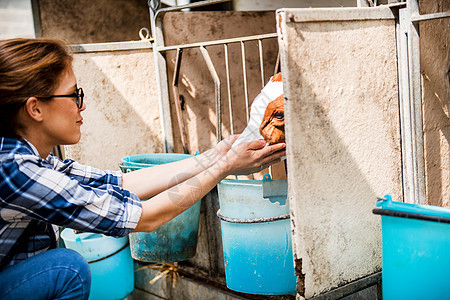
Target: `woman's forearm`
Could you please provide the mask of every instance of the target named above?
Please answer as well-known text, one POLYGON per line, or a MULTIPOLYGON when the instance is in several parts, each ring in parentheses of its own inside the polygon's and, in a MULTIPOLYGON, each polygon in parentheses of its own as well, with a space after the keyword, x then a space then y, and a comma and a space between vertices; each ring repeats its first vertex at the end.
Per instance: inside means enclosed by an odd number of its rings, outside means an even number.
POLYGON ((135 194, 141 199, 147 199, 156 195, 180 183, 193 177, 212 166, 222 156, 220 152, 214 148, 213 148, 201 154, 175 162, 142 169, 128 173, 123 175, 123 188, 129 190, 135 194))
POLYGON ((172 219, 193 205, 202 198, 222 180, 230 171, 222 165, 216 163, 209 168, 201 172, 194 177, 190 178, 179 184, 170 188, 148 200, 142 203, 142 214, 139 222, 134 232, 151 232, 172 219))
MULTIPOLYGON (((186 180, 173 180, 169 187, 163 183, 162 191, 149 200, 143 202, 143 207, 142 214, 135 231, 142 231, 147 232, 152 231, 169 221, 190 207, 202 198, 224 178, 230 174, 252 173, 261 170, 262 166, 266 166, 280 161, 280 158, 285 155, 285 144, 278 144, 264 147, 265 143, 263 140, 249 143, 244 143, 218 159, 209 167, 196 167, 196 170, 204 169, 194 176, 192 171, 186 180)), ((154 185, 153 181, 148 181, 144 178, 140 181, 145 185, 154 185)), ((154 167, 148 168, 150 177, 151 171, 156 171, 154 167)), ((178 179, 180 171, 174 170, 173 174, 177 174, 178 179)))

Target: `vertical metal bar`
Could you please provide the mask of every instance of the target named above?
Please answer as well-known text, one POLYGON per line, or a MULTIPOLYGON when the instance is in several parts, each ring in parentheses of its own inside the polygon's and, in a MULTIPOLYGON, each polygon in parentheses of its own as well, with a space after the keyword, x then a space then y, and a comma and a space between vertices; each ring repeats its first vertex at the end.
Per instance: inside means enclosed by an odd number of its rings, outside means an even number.
POLYGON ((184 154, 188 154, 189 152, 187 144, 186 132, 184 128, 184 124, 182 114, 178 84, 179 79, 181 62, 182 58, 183 49, 177 48, 176 59, 172 85, 177 118, 179 131, 181 139, 184 154))
POLYGON ((264 62, 263 54, 262 41, 260 38, 258 41, 259 53, 260 61, 261 79, 262 83, 262 87, 263 89, 265 85, 264 62))
POLYGON ((402 163, 404 201, 408 203, 417 203, 422 204, 426 202, 423 132, 422 107, 421 85, 420 62, 420 46, 418 26, 414 25, 412 21, 412 17, 418 14, 418 4, 416 0, 408 0, 406 8, 399 10, 400 14, 400 32, 398 44, 399 74, 400 113, 402 146, 402 163))
POLYGON ((233 115, 232 109, 231 90, 230 76, 229 63, 228 48, 228 44, 224 44, 225 63, 226 69, 227 86, 228 100, 229 107, 230 125, 230 131, 232 135, 234 134, 234 130, 233 115))
POLYGON ((277 55, 277 58, 275 66, 274 73, 273 73, 274 75, 280 72, 280 50, 277 55))
POLYGON ((421 82, 420 61, 420 47, 419 24, 414 24, 411 20, 412 15, 419 15, 418 0, 407 0, 408 18, 408 46, 409 72, 410 100, 412 113, 411 117, 413 121, 412 126, 413 140, 412 138, 413 154, 415 159, 414 163, 415 203, 423 204, 426 202, 425 195, 425 171, 424 160, 423 131, 422 108, 421 82))
POLYGON ((370 4, 368 0, 357 0, 357 7, 370 7, 370 4))
POLYGON ((39 4, 38 0, 31 0, 31 6, 33 19, 34 29, 34 33, 35 37, 41 37, 42 35, 42 29, 41 24, 40 11, 39 4))
POLYGON ((399 98, 400 127, 401 131, 402 174, 403 174, 402 178, 404 202, 409 203, 414 203, 415 196, 414 193, 414 160, 412 147, 413 141, 412 126, 409 87, 408 47, 408 32, 406 24, 407 16, 407 9, 399 9, 399 23, 397 26, 397 44, 398 66, 399 98))
POLYGON ((241 41, 241 45, 242 61, 243 75, 244 91, 245 103, 246 107, 246 111, 247 123, 249 120, 249 106, 248 91, 247 82, 246 63, 245 50, 245 46, 243 41, 241 41))
POLYGON ((174 152, 174 143, 170 110, 170 106, 168 84, 168 78, 167 74, 166 61, 163 53, 159 52, 157 48, 164 45, 162 22, 162 14, 157 14, 149 4, 150 17, 152 33, 154 40, 154 45, 153 49, 155 65, 157 88, 158 86, 158 99, 160 114, 164 152, 169 153, 174 152))
POLYGON ((222 124, 221 117, 221 103, 220 84, 220 80, 215 69, 211 59, 205 47, 201 46, 200 45, 200 49, 212 77, 214 81, 215 85, 216 108, 217 126, 216 130, 217 140, 219 143, 222 139, 222 132, 221 128, 222 124))

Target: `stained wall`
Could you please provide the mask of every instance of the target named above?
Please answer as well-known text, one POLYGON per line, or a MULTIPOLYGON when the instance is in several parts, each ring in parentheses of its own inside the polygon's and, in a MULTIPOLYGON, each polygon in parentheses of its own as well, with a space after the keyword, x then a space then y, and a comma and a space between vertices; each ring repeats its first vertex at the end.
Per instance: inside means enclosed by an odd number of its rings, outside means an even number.
POLYGON ((61 38, 72 44, 127 41, 139 39, 138 31, 143 27, 150 28, 149 9, 148 11, 147 1, 137 0, 97 0, 93 1, 87 0, 80 0, 76 1, 66 0, 38 0, 40 15, 40 23, 42 24, 41 35, 47 37, 61 38))
MULTIPOLYGON (((422 81, 424 145, 426 184, 426 200, 428 204, 442 206, 450 208, 450 72, 450 18, 426 21, 419 24, 420 38, 420 53, 422 81)), ((442 0, 434 1, 420 1, 420 14, 426 14, 450 11, 450 2, 442 0)))
POLYGON ((156 94, 157 90, 152 50, 144 50, 86 53, 78 53, 74 54, 73 68, 78 81, 78 86, 83 88, 85 95, 86 110, 82 112, 83 119, 82 132, 82 138, 78 144, 66 147, 66 156, 89 165, 104 169, 118 170, 118 164, 123 156, 145 153, 154 153, 163 152, 162 138, 158 103, 156 94))
MULTIPOLYGON (((402 200, 401 164, 395 26, 394 16, 379 20, 366 19, 346 20, 355 16, 359 10, 342 12, 293 9, 280 11, 277 17, 280 49, 282 54, 282 67, 285 85, 285 108, 288 175, 294 254, 297 274, 299 278, 297 291, 299 296, 309 298, 331 290, 381 270, 381 241, 380 218, 372 213, 377 197, 390 193, 397 202, 402 200), (317 22, 318 18, 327 22, 317 22)), ((371 12, 379 12, 378 8, 371 12)))

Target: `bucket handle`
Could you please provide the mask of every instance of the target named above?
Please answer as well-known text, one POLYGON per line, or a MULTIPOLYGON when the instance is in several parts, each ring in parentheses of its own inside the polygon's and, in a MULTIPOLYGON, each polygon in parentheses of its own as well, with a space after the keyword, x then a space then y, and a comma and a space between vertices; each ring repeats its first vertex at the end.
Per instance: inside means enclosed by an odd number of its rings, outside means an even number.
POLYGON ((222 220, 227 222, 236 223, 259 223, 276 221, 280 220, 289 219, 291 215, 287 214, 272 217, 258 218, 251 219, 241 218, 232 218, 221 215, 220 208, 217 212, 217 216, 222 220))

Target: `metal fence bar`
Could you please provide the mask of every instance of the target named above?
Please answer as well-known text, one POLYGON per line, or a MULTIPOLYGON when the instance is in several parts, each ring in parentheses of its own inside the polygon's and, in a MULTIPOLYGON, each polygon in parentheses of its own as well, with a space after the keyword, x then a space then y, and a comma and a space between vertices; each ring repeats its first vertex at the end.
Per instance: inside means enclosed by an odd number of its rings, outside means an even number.
POLYGON ((151 43, 152 39, 136 41, 119 42, 99 43, 81 44, 71 45, 72 51, 75 53, 82 53, 99 52, 118 51, 135 50, 139 50, 152 49, 153 48, 151 43))
POLYGON ((232 1, 230 0, 206 0, 204 1, 196 2, 184 5, 170 7, 159 9, 157 12, 157 14, 161 13, 162 14, 169 12, 179 11, 185 9, 195 8, 217 4, 232 1))
POLYGON ((249 106, 248 91, 247 82, 246 63, 245 48, 244 41, 241 41, 241 45, 242 61, 243 77, 244 89, 244 93, 246 109, 247 123, 249 120, 249 106))
POLYGON ((210 56, 205 47, 201 46, 200 49, 215 84, 216 109, 217 126, 216 130, 217 140, 219 143, 222 139, 222 132, 221 128, 222 124, 221 115, 222 115, 221 108, 221 99, 220 84, 220 80, 210 57, 210 56))
POLYGON ((262 88, 264 88, 265 83, 264 68, 264 61, 263 54, 262 41, 260 38, 258 41, 259 54, 260 60, 261 79, 262 84, 262 88))
POLYGON ((418 23, 414 24, 411 20, 411 16, 419 14, 418 0, 407 0, 407 6, 408 12, 407 16, 408 42, 408 55, 409 77, 410 104, 411 108, 412 117, 412 154, 414 158, 414 163, 413 167, 414 175, 414 203, 424 204, 426 202, 425 193, 425 175, 424 156, 423 133, 422 106, 421 83, 420 60, 420 41, 418 23))
POLYGON ((228 44, 224 44, 224 48, 225 64, 226 70, 227 86, 228 102, 229 106, 230 124, 230 130, 232 135, 234 134, 234 130, 233 115, 232 108, 231 89, 230 76, 229 63, 228 48, 228 44))
POLYGON ((273 73, 274 75, 281 71, 280 68, 280 50, 277 55, 276 64, 275 63, 274 73, 273 73))
MULTIPOLYGON (((162 53, 154 48, 154 55, 156 79, 158 90, 158 100, 160 113, 162 137, 163 137, 163 144, 164 152, 169 153, 174 152, 174 140, 173 136, 171 115, 168 84, 167 67, 166 60, 162 53)), ((152 33, 155 46, 164 46, 164 40, 162 26, 162 18, 156 18, 157 11, 156 13, 149 0, 149 8, 152 33)))
POLYGON ((178 122, 178 126, 182 144, 184 154, 188 154, 189 152, 187 145, 187 141, 183 118, 182 114, 181 103, 178 86, 180 71, 183 49, 178 49, 176 55, 176 59, 173 80, 172 85, 177 118, 178 122))
POLYGON ((398 71, 399 93, 400 130, 402 143, 401 142, 402 152, 402 179, 404 202, 409 203, 414 203, 415 196, 414 195, 414 160, 412 146, 413 141, 412 128, 412 116, 410 103, 409 84, 408 51, 408 32, 406 24, 407 13, 406 9, 399 9, 399 15, 400 19, 397 25, 397 39, 398 71))
POLYGON ((440 13, 436 13, 421 15, 413 15, 411 16, 411 20, 413 23, 418 22, 432 20, 444 18, 449 18, 450 16, 450 12, 442 12, 440 13))
POLYGON ((195 48, 203 46, 205 47, 210 46, 228 44, 234 43, 238 43, 257 40, 262 39, 277 38, 277 33, 273 33, 269 34, 266 34, 235 38, 225 39, 212 41, 200 42, 188 44, 168 46, 157 46, 155 49, 158 51, 162 52, 166 51, 175 50, 179 48, 195 48))
POLYGON ((189 44, 164 46, 162 19, 165 13, 182 10, 182 9, 198 7, 231 1, 229 0, 208 0, 180 6, 159 9, 160 1, 148 0, 151 19, 152 31, 152 35, 154 39, 153 49, 155 58, 155 67, 157 74, 158 92, 161 114, 162 131, 164 142, 164 152, 174 152, 174 145, 173 134, 171 125, 170 106, 167 79, 167 63, 165 57, 165 52, 190 48, 200 48, 215 83, 216 110, 217 118, 217 139, 219 142, 222 138, 222 121, 221 100, 220 81, 209 55, 205 47, 217 45, 225 45, 226 57, 228 100, 230 115, 231 134, 234 134, 234 124, 233 120, 230 76, 228 50, 228 44, 233 43, 241 43, 242 56, 245 99, 247 122, 249 119, 249 106, 247 76, 246 68, 245 47, 244 42, 249 41, 258 41, 260 49, 261 76, 264 87, 264 60, 262 56, 262 39, 277 38, 277 33, 265 34, 211 41, 193 43, 189 44))

